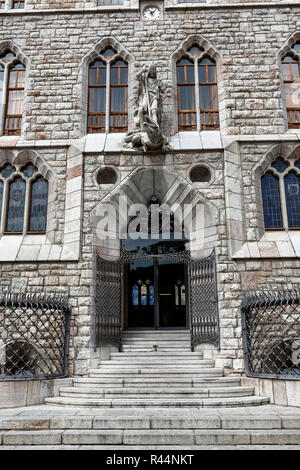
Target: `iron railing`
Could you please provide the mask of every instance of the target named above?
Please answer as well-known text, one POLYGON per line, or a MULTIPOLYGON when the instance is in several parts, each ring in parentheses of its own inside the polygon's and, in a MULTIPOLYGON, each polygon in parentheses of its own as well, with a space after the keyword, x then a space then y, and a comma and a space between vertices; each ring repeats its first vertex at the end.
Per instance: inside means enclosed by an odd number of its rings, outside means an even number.
POLYGON ((12 292, 8 293, 0 293, 0 380, 23 380, 65 377, 68 373, 68 361, 70 318, 70 307, 66 298, 54 293, 49 294, 45 292, 35 293, 12 292))
POLYGON ((271 290, 264 290, 257 292, 248 292, 245 296, 242 305, 242 317, 243 339, 245 358, 245 372, 247 376, 253 377, 300 380, 300 286, 287 290, 283 289, 271 290))

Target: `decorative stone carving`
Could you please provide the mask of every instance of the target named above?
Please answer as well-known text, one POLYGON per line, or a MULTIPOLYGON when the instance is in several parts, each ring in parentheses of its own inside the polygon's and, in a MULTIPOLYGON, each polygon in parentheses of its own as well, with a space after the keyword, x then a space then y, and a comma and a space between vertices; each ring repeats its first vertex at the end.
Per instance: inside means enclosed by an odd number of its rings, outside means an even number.
POLYGON ((156 65, 153 62, 149 65, 145 65, 141 71, 136 76, 139 84, 138 89, 138 94, 136 104, 136 108, 134 112, 134 121, 136 126, 135 130, 128 132, 124 140, 123 148, 132 150, 155 151, 160 151, 165 152, 171 149, 167 138, 163 134, 160 126, 161 122, 162 104, 166 96, 167 90, 164 84, 157 77, 156 65))

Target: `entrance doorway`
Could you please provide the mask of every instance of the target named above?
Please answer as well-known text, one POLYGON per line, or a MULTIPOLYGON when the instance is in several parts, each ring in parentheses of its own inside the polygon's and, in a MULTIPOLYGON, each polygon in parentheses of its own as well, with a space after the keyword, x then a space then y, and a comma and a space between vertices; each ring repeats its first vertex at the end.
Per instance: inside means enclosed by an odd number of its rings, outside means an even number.
POLYGON ((149 328, 153 329, 170 328, 187 328, 187 307, 186 280, 187 278, 185 265, 167 257, 156 256, 137 259, 125 266, 126 298, 126 328, 149 328))

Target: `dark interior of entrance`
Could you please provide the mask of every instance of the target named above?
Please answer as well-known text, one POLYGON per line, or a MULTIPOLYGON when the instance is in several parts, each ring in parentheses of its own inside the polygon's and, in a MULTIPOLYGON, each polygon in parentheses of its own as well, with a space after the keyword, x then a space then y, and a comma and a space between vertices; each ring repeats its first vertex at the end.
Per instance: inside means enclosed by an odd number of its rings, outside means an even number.
POLYGON ((128 237, 123 243, 122 250, 127 254, 127 262, 124 266, 123 277, 125 285, 125 322, 126 328, 147 328, 152 329, 171 328, 188 328, 187 316, 186 265, 178 259, 174 255, 185 250, 186 240, 183 235, 182 227, 174 227, 174 215, 170 212, 167 234, 162 216, 159 220, 159 228, 154 238, 151 229, 151 207, 159 201, 154 195, 148 205, 148 237, 142 236, 134 240, 128 230, 128 237))

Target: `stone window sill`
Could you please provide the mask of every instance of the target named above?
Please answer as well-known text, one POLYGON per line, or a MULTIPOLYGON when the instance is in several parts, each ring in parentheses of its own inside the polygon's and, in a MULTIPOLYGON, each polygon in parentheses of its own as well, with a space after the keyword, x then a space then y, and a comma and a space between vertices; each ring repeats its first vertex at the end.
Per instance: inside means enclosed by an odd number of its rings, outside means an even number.
POLYGON ((31 262, 42 261, 40 262, 51 261, 74 261, 79 259, 79 243, 71 243, 63 245, 57 245, 51 244, 45 235, 27 235, 23 237, 22 235, 3 235, 0 240, 0 262, 19 262, 17 261, 31 262))
POLYGON ((275 231, 265 232, 264 236, 257 242, 247 242, 243 244, 244 245, 231 256, 234 259, 281 258, 296 258, 300 257, 300 231, 275 231))

